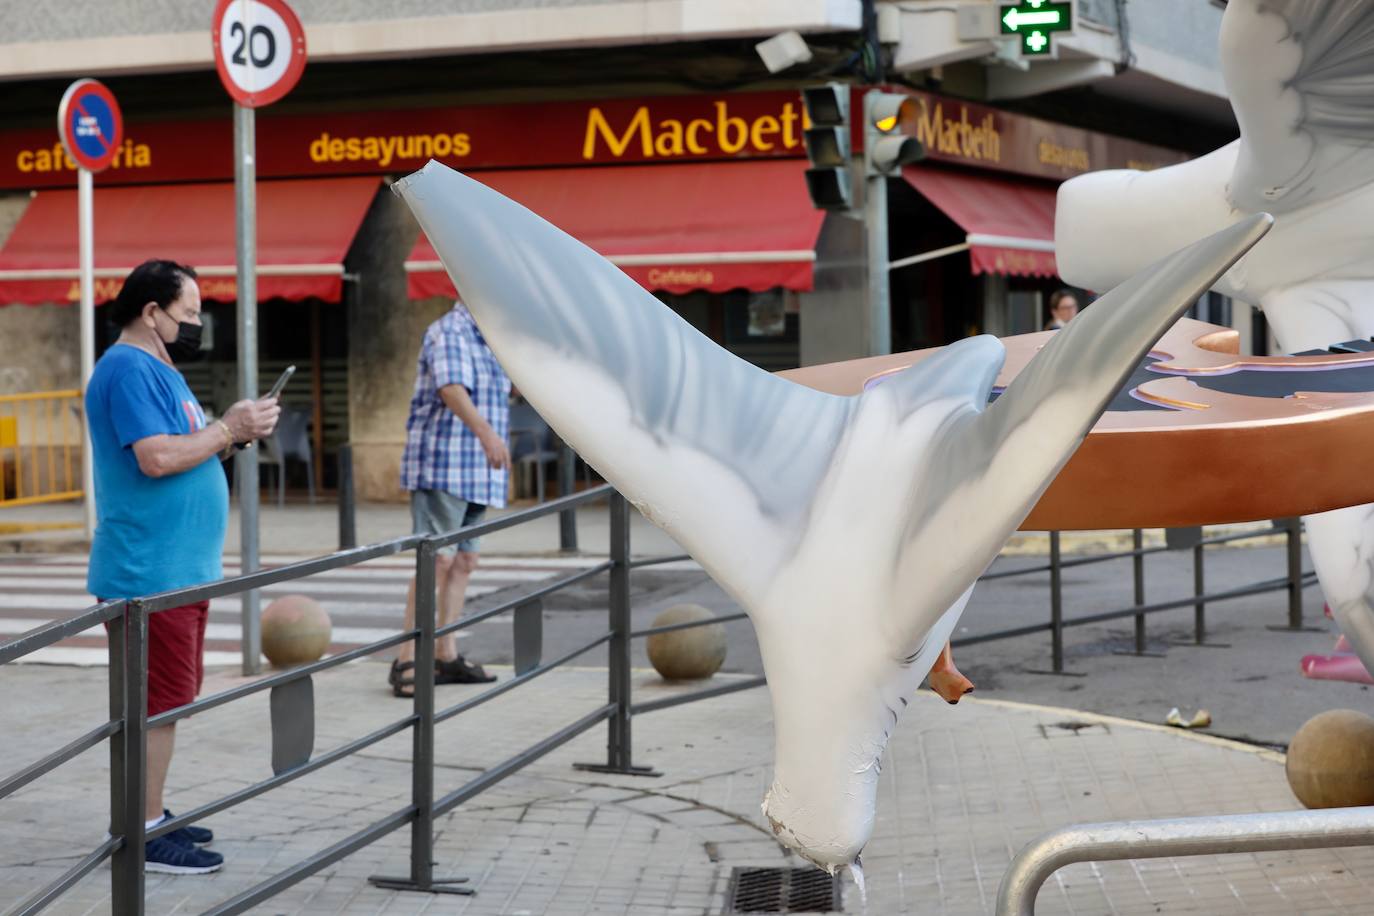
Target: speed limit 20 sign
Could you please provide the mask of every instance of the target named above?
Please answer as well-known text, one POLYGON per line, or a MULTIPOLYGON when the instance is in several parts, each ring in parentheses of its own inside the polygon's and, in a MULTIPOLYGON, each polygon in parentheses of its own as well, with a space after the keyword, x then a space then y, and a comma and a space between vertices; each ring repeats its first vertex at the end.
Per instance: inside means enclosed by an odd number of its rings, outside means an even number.
POLYGON ((242 106, 256 108, 270 104, 284 97, 297 83, 305 67, 306 49, 303 29, 297 17, 284 0, 219 0, 215 9, 212 32, 217 71, 226 90, 242 106))

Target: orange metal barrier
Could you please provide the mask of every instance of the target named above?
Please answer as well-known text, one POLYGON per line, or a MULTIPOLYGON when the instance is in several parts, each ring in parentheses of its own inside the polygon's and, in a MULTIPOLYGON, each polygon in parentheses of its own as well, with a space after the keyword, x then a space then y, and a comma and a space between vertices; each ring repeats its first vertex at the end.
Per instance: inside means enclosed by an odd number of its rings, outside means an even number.
POLYGON ((71 389, 0 396, 0 508, 83 499, 81 462, 83 458, 83 408, 80 390, 71 389))

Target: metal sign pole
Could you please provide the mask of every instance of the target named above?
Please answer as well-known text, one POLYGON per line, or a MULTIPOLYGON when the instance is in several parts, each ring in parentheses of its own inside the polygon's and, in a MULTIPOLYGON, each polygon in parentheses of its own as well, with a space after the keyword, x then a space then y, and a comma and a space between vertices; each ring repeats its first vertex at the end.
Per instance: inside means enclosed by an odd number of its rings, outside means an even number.
MULTIPOLYGON (((255 112, 253 108, 235 104, 235 162, 237 321, 239 398, 252 399, 257 398, 257 338, 255 162, 255 112)), ((241 524, 240 544, 241 572, 245 574, 259 569, 259 471, 257 446, 239 450, 235 464, 241 524)), ((241 595, 242 671, 244 675, 259 674, 261 642, 258 590, 250 590, 241 595)))
MULTIPOLYGON (((93 173, 84 167, 78 170, 78 199, 80 299, 80 329, 81 389, 83 398, 93 370, 94 356, 93 202, 93 173)), ((81 424, 83 438, 82 469, 85 537, 89 542, 93 537, 96 521, 92 448, 88 423, 81 424)))
POLYGON ((864 218, 867 238, 866 243, 868 286, 866 320, 866 356, 885 355, 891 353, 891 317, 890 294, 887 176, 869 176, 865 183, 864 218))

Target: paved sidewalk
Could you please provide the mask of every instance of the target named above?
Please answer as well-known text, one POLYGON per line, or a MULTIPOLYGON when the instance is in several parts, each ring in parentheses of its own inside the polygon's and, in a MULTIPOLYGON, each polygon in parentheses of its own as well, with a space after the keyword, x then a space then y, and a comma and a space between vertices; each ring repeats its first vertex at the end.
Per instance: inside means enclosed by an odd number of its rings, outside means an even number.
MULTIPOLYGON (((437 821, 436 875, 470 875, 478 896, 462 898, 384 892, 368 886, 367 875, 407 871, 408 830, 402 829, 255 909, 266 914, 445 914, 720 913, 733 866, 801 864, 785 856, 760 820, 759 803, 771 773, 771 724, 767 691, 752 690, 635 718, 636 760, 662 770, 660 779, 616 777, 574 771, 572 761, 604 759, 604 730, 598 727, 437 821)), ((1218 740, 1069 711, 971 699, 953 708, 922 692, 897 730, 881 777, 879 827, 864 856, 870 885, 866 910, 852 885, 845 886, 845 912, 987 914, 1010 854, 1043 830, 1081 821, 1296 808, 1277 755, 1218 740)), ((1374 850, 1360 849, 1112 863, 1064 868, 1042 892, 1039 913, 1367 913, 1374 894, 1374 850)), ((408 803, 410 738, 404 734, 209 820, 228 863, 222 873, 201 879, 148 875, 149 914, 198 913, 408 803)), ((107 820, 107 755, 99 747, 0 803, 0 910, 51 879, 99 840, 107 820)), ((439 795, 605 702, 605 670, 558 670, 438 728, 439 795)), ((104 719, 104 670, 8 665, 0 670, 0 775, 16 771, 104 719)), ((259 694, 183 722, 168 791, 173 810, 185 810, 270 775, 266 696, 259 694)), ((317 754, 410 711, 384 691, 378 664, 364 661, 317 678, 317 754)), ((49 910, 59 914, 108 913, 108 871, 101 868, 49 910)), ((635 672, 637 701, 692 688, 665 685, 650 672, 635 672)), ((241 682, 223 669, 208 678, 207 694, 241 682)), ((448 704, 482 688, 444 687, 439 702, 448 704)))

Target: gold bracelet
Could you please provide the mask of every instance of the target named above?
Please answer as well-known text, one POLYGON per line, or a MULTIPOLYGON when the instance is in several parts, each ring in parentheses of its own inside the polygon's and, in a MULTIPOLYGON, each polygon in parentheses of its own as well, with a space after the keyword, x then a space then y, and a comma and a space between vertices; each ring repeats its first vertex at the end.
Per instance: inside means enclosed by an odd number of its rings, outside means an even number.
POLYGON ((231 430, 223 420, 217 419, 215 422, 224 432, 227 441, 224 447, 226 449, 232 447, 235 441, 231 430))

